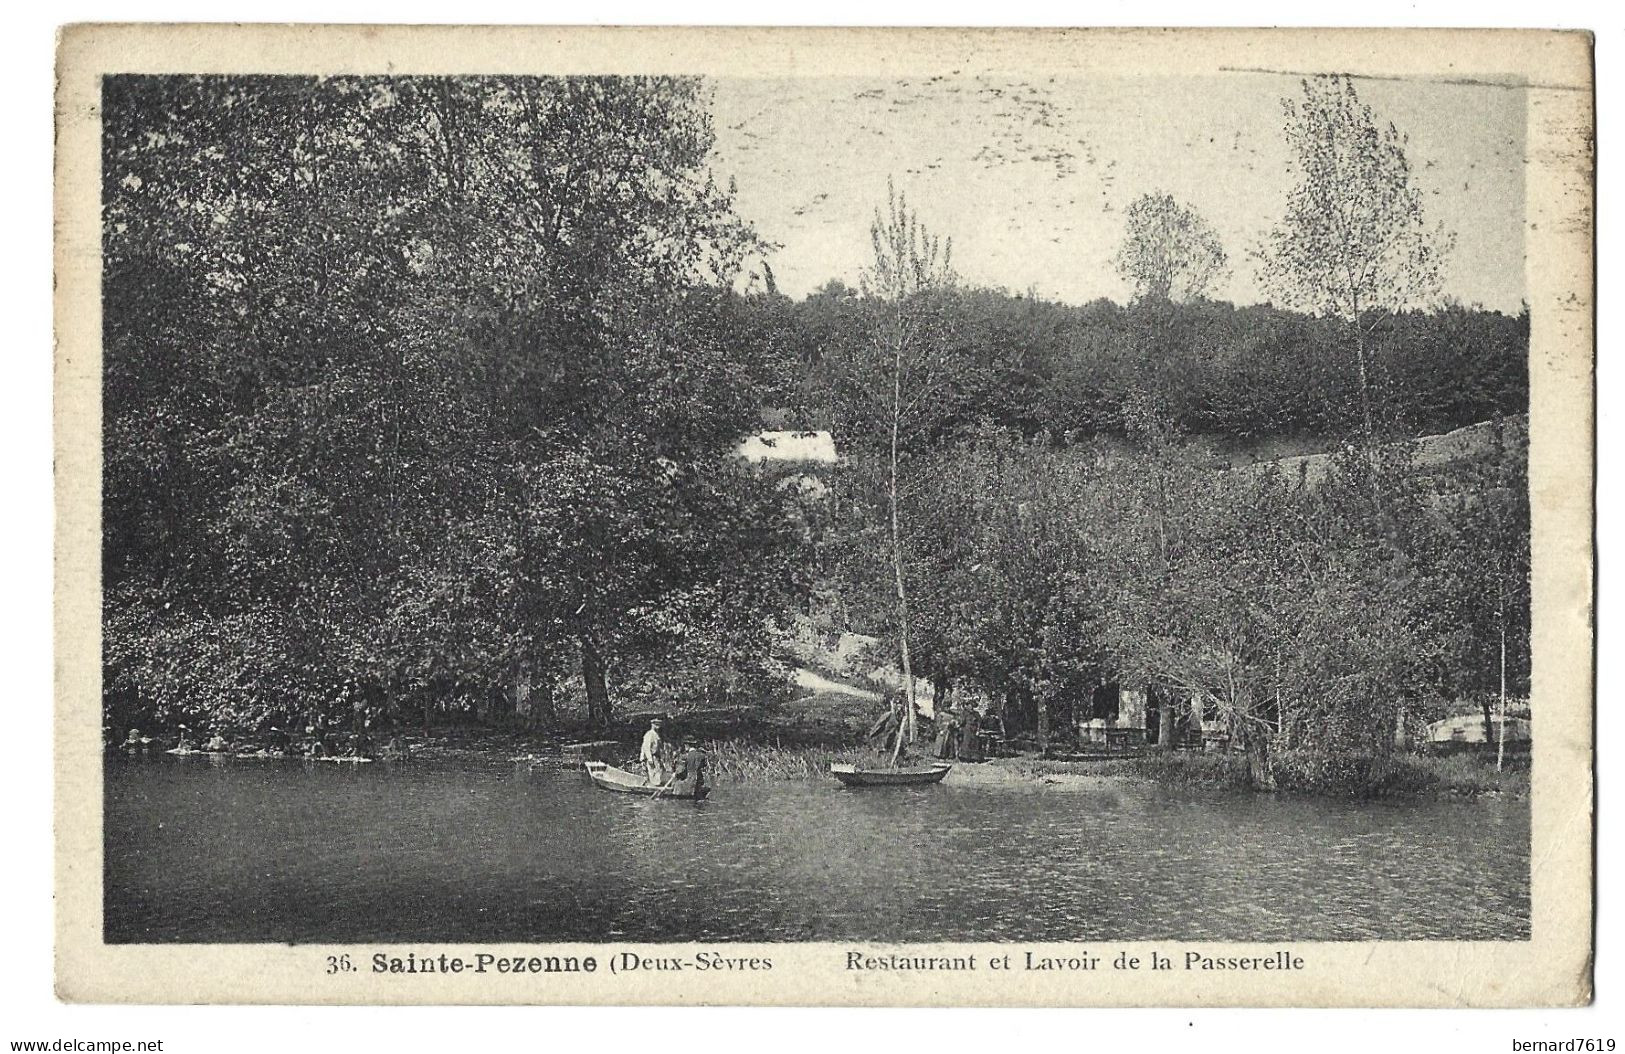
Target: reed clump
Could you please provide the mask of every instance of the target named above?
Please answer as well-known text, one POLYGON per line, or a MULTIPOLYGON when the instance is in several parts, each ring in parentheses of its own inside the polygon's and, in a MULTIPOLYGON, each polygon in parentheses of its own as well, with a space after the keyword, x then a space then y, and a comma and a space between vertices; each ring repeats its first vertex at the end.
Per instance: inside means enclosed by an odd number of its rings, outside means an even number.
POLYGON ((1509 765, 1497 771, 1492 755, 1457 754, 1449 756, 1419 755, 1399 755, 1389 758, 1370 782, 1370 792, 1375 796, 1429 794, 1446 794, 1469 797, 1503 795, 1515 798, 1525 797, 1529 794, 1530 778, 1528 769, 1522 765, 1509 765))
MULTIPOLYGON (((1453 795, 1457 796, 1502 795, 1520 797, 1528 794, 1529 778, 1527 770, 1511 766, 1497 772, 1492 759, 1468 754, 1449 756, 1398 754, 1382 756, 1352 756, 1282 750, 1270 758, 1277 789, 1283 792, 1354 798, 1453 795)), ((1183 751, 1171 754, 1152 753, 1094 767, 1090 771, 1139 777, 1171 786, 1204 789, 1247 789, 1252 786, 1245 757, 1238 753, 1208 753, 1183 751)))
POLYGON ((703 743, 715 782, 760 782, 794 780, 813 780, 827 778, 830 763, 850 763, 870 767, 885 767, 890 765, 890 755, 863 747, 797 746, 793 747, 749 741, 721 740, 703 743))

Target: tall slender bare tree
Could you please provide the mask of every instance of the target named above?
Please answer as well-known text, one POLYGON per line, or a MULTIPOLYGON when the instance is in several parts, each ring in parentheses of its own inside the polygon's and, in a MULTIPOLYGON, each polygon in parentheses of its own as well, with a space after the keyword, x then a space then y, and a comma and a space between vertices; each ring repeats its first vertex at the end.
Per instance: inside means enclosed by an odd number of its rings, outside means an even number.
POLYGON ((864 293, 874 304, 871 331, 872 352, 883 372, 877 374, 874 394, 889 434, 886 490, 890 551, 894 582, 900 656, 905 692, 904 724, 893 751, 894 765, 903 741, 915 739, 915 686, 910 648, 909 595, 904 551, 904 530, 900 509, 902 453, 906 430, 941 387, 945 357, 940 332, 941 296, 956 284, 951 265, 951 242, 930 233, 889 181, 886 210, 877 210, 871 228, 873 259, 861 282, 864 293))

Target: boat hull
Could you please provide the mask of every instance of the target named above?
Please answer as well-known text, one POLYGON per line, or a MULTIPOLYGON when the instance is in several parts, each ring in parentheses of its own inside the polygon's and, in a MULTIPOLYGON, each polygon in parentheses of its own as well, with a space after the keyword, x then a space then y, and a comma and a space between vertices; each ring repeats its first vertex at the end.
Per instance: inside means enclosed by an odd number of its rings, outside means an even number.
POLYGON ((593 783, 601 789, 622 793, 677 800, 702 800, 708 796, 710 788, 702 786, 696 788, 691 781, 677 781, 665 786, 648 784, 642 776, 618 768, 599 761, 586 762, 586 770, 593 783))
POLYGON ((830 773, 845 786, 905 786, 926 785, 940 782, 954 766, 947 764, 942 764, 923 767, 895 769, 861 769, 853 765, 831 763, 830 773))

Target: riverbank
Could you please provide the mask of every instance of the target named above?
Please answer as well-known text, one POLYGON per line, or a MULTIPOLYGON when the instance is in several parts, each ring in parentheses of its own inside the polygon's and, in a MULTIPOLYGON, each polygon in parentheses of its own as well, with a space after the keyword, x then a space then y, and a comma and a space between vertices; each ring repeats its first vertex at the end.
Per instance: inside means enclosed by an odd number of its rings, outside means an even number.
MULTIPOLYGON (((831 761, 884 768, 891 756, 862 744, 876 705, 872 701, 838 693, 817 693, 781 706, 686 710, 669 715, 667 731, 670 736, 693 735, 710 755, 713 782, 720 784, 824 780, 831 761)), ((1443 757, 1406 754, 1380 759, 1330 759, 1289 755, 1276 758, 1277 790, 1287 793, 1342 797, 1528 797, 1529 777, 1526 766, 1497 771, 1492 759, 1466 755, 1443 757)), ((1104 781, 1134 780, 1174 788, 1251 792, 1245 760, 1240 754, 1181 751, 1167 754, 1154 750, 1113 759, 1062 761, 1029 754, 956 765, 948 783, 1071 786, 1095 786, 1104 781)), ((608 742, 607 759, 630 763, 636 756, 648 715, 627 715, 611 729, 565 726, 549 730, 523 731, 463 726, 400 735, 416 759, 562 764, 567 746, 587 740, 608 742)))
MULTIPOLYGON (((776 704, 705 708, 676 708, 664 714, 668 739, 694 736, 709 753, 714 784, 827 780, 830 762, 887 767, 892 758, 863 740, 877 713, 877 701, 845 689, 816 692, 776 704)), ((1273 758, 1278 792, 1346 798, 1528 796, 1527 758, 1499 772, 1491 756, 1464 754, 1441 756, 1407 754, 1381 758, 1334 758, 1286 753, 1273 758)), ((1084 786, 1127 780, 1194 790, 1253 792, 1242 754, 1189 751, 1166 753, 1152 748, 1139 753, 1080 761, 1045 758, 1030 750, 977 763, 958 762, 947 780, 950 784, 1084 786)), ((603 760, 632 764, 652 713, 628 711, 609 729, 575 721, 544 729, 518 729, 469 724, 442 726, 429 732, 403 727, 374 738, 400 741, 414 759, 488 763, 563 764, 573 743, 596 742, 603 760)), ((906 757, 920 762, 929 746, 928 735, 906 757)))
MULTIPOLYGON (((1402 754, 1380 759, 1343 759, 1338 763, 1288 756, 1276 759, 1275 775, 1279 792, 1327 796, 1367 798, 1446 796, 1457 797, 1501 796, 1526 799, 1530 790, 1527 767, 1496 770, 1493 759, 1463 754, 1444 756, 1402 754)), ((1151 752, 1109 761, 1067 762, 1035 757, 1004 759, 1005 765, 1025 777, 1046 780, 1107 775, 1181 788, 1252 791, 1245 758, 1239 754, 1180 751, 1171 753, 1151 752)))
MULTIPOLYGON (((1299 759, 1283 759, 1276 772, 1277 792, 1351 798, 1458 797, 1501 796, 1527 798, 1529 787, 1528 770, 1496 770, 1492 762, 1465 755, 1446 757, 1402 755, 1383 759, 1358 759, 1340 766, 1344 771, 1323 775, 1328 766, 1320 762, 1311 773, 1299 759)), ((1129 780, 1174 788, 1253 792, 1244 756, 1183 751, 1169 754, 1148 753, 1107 760, 1063 761, 1034 756, 997 757, 976 763, 958 762, 946 782, 984 785, 1035 783, 1059 786, 1097 786, 1103 781, 1129 780)), ((715 762, 716 780, 723 782, 825 778, 831 761, 885 768, 890 762, 889 755, 870 750, 789 749, 757 744, 721 741, 706 744, 715 762)))

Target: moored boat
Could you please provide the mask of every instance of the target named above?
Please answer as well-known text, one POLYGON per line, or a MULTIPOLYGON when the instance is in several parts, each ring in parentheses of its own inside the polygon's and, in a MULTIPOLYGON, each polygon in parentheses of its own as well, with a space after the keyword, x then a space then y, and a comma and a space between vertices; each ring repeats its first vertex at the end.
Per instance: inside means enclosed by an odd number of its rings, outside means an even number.
POLYGON ((643 776, 618 768, 601 761, 587 761, 584 767, 595 785, 606 790, 669 799, 703 800, 709 793, 710 788, 704 785, 696 786, 693 780, 674 780, 662 785, 649 785, 643 776))
POLYGON ((952 768, 952 764, 934 764, 926 766, 899 768, 860 768, 852 764, 830 763, 830 773, 846 786, 900 786, 933 784, 941 781, 952 768))

